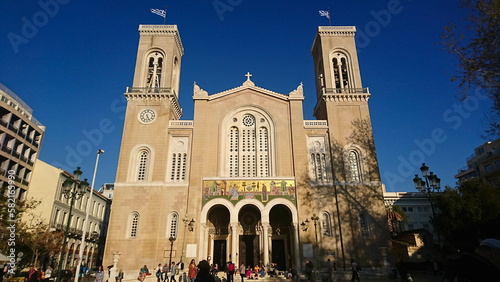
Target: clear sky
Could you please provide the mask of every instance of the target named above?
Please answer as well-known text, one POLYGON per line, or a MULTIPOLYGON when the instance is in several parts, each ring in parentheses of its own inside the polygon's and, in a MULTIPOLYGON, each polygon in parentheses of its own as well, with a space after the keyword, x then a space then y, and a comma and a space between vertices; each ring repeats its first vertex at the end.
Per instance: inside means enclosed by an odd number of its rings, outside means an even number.
POLYGON ((330 9, 332 25, 355 25, 358 31, 356 38, 363 85, 369 88, 372 95, 369 102, 381 174, 388 191, 414 191, 412 179, 423 161, 441 178, 442 186, 455 184, 454 176, 476 147, 488 141, 481 138, 484 112, 489 109, 490 101, 484 99, 479 88, 475 97, 462 101, 457 99, 459 91, 449 78, 456 70, 456 62, 439 44, 442 27, 452 21, 460 23, 465 14, 454 1, 366 0, 339 1, 273 0, 126 0, 120 1, 98 0, 1 0, 0 5, 0 81, 24 100, 34 111, 34 116, 47 127, 39 159, 71 172, 80 165, 85 177, 91 179, 97 149, 105 149, 105 154, 101 155, 95 186, 114 181, 119 150, 125 104, 123 94, 127 86, 131 86, 135 63, 139 24, 163 24, 163 18, 151 13, 148 9, 168 7, 166 23, 178 25, 185 52, 182 62, 180 100, 184 115, 182 119, 191 120, 193 116, 192 88, 194 80, 202 88, 212 94, 239 86, 246 78, 243 74, 250 72, 256 85, 277 92, 287 94, 303 82, 305 91, 304 118, 311 121, 315 100, 314 72, 310 49, 318 26, 329 25, 328 18, 319 16, 318 11, 330 9))

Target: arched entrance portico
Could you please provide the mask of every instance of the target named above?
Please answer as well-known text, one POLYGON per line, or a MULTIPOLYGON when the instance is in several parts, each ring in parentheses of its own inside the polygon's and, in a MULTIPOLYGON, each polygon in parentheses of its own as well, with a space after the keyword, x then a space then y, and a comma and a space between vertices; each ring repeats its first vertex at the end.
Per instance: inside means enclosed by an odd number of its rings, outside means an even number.
POLYGON ((200 227, 200 257, 209 259, 212 264, 225 265, 229 260, 238 265, 244 263, 248 265, 276 263, 279 270, 284 270, 292 266, 300 266, 299 257, 297 222, 297 210, 293 203, 284 198, 274 199, 264 204, 256 199, 243 199, 234 204, 227 199, 215 198, 206 203, 201 212, 200 227))

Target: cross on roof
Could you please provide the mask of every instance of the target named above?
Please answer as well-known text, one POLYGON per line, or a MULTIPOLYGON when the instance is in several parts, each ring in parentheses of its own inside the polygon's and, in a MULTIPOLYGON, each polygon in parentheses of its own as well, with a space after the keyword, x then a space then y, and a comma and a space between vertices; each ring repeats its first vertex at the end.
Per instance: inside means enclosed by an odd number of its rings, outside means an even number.
POLYGON ((248 72, 247 73, 245 76, 247 77, 247 81, 250 81, 250 77, 253 75, 248 72))

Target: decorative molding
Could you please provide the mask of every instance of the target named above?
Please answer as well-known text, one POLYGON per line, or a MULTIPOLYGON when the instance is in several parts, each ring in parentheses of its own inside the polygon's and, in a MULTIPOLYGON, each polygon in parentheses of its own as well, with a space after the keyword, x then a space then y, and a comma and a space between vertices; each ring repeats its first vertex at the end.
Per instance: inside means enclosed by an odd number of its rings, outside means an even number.
POLYGON ((175 119, 179 119, 182 115, 182 109, 180 105, 176 95, 172 88, 160 88, 138 87, 127 87, 125 94, 127 101, 134 100, 146 100, 157 101, 168 100, 172 107, 172 111, 175 115, 175 119))
POLYGON ((139 29, 138 29, 140 34, 151 34, 156 35, 171 36, 175 39, 177 46, 181 53, 181 56, 184 55, 184 50, 179 34, 177 27, 177 25, 139 25, 139 29))

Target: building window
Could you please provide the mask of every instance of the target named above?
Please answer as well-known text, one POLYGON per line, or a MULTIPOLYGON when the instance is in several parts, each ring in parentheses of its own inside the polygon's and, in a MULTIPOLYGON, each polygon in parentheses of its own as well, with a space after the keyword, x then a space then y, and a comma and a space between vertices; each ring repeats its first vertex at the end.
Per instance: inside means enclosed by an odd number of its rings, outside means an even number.
POLYGON ((348 162, 350 178, 351 181, 361 181, 360 174, 359 158, 358 153, 353 150, 352 149, 349 153, 348 158, 348 162))
POLYGON ((148 63, 147 76, 146 80, 146 84, 148 88, 158 88, 160 87, 162 71, 163 63, 163 55, 159 52, 152 52, 148 57, 147 61, 148 63))
POLYGON ((321 218, 321 225, 322 235, 326 237, 332 237, 333 235, 331 225, 331 218, 329 213, 327 212, 323 212, 321 218))
POLYGON ((138 233, 139 215, 137 212, 133 212, 131 216, 130 227, 130 232, 129 234, 130 238, 136 238, 138 233))
POLYGON ((485 173, 490 173, 492 171, 491 166, 492 165, 488 164, 484 166, 485 173))
POLYGON ((227 170, 230 177, 268 177, 271 175, 270 168, 270 138, 269 125, 267 121, 264 117, 257 118, 255 115, 247 113, 241 113, 232 118, 232 125, 228 128, 227 161, 227 170))
POLYGON ((177 238, 178 220, 179 217, 177 213, 176 212, 172 212, 169 217, 169 221, 167 233, 168 238, 177 238))
POLYGON ((350 82, 349 67, 349 63, 347 59, 346 55, 340 52, 335 52, 334 57, 332 60, 333 68, 334 82, 335 88, 340 89, 338 90, 342 89, 353 88, 350 82))
POLYGON ((149 155, 149 151, 145 150, 141 150, 139 153, 139 162, 137 178, 138 181, 142 181, 146 179, 147 168, 149 155))
POLYGON ((179 182, 180 181, 184 181, 186 176, 186 170, 187 154, 185 153, 173 153, 172 156, 171 178, 171 181, 175 181, 179 182))
POLYGON ((360 232, 362 237, 368 237, 370 236, 368 220, 367 215, 365 212, 363 212, 359 214, 359 216, 360 232))

